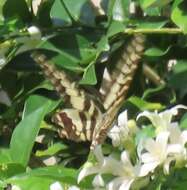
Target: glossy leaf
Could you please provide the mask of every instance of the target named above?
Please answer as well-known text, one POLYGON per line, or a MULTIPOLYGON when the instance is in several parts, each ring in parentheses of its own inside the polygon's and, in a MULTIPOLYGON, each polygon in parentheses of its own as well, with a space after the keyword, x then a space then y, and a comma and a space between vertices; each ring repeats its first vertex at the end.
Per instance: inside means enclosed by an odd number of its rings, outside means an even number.
POLYGON ((71 19, 67 13, 63 5, 61 0, 55 0, 51 9, 50 13, 51 17, 53 20, 53 24, 57 26, 70 25, 71 25, 72 21, 71 23, 71 19))
POLYGON ((10 150, 12 161, 18 163, 23 164, 21 165, 26 166, 28 162, 34 143, 36 137, 39 131, 40 127, 40 125, 46 113, 50 112, 53 107, 54 109, 54 105, 56 105, 56 102, 49 100, 49 99, 38 96, 31 96, 27 101, 25 107, 22 121, 18 124, 13 133, 10 144, 10 150))
POLYGON ((181 28, 186 35, 187 32, 187 17, 186 13, 187 9, 187 2, 185 1, 180 0, 176 0, 174 6, 173 4, 173 8, 171 18, 174 23, 180 28, 181 28))
POLYGON ((151 7, 162 7, 170 3, 172 0, 140 0, 141 5, 143 8, 144 9, 151 7))
POLYGON ((30 190, 39 189, 44 190, 49 189, 49 186, 53 183, 57 181, 61 182, 62 184, 67 186, 67 184, 76 184, 78 172, 72 169, 68 169, 61 166, 50 166, 52 167, 37 168, 39 169, 32 170, 26 173, 21 174, 14 177, 6 180, 8 184, 9 183, 15 184, 20 187, 21 187, 22 190, 30 190), (41 182, 42 180, 42 184, 41 182))
POLYGON ((169 47, 166 49, 165 50, 157 48, 158 47, 154 47, 147 49, 144 53, 144 55, 149 56, 153 56, 157 57, 162 56, 166 54, 167 54, 171 47, 169 47))
POLYGON ((85 0, 77 0, 75 4, 75 1, 73 0, 62 0, 64 4, 64 5, 68 11, 68 13, 74 20, 74 22, 79 22, 86 25, 95 25, 95 16, 93 8, 91 7, 91 3, 89 1, 85 0))
POLYGON ((133 96, 134 97, 130 97, 128 100, 128 102, 130 102, 140 109, 140 110, 144 111, 145 110, 158 110, 163 109, 163 106, 159 103, 154 103, 145 101, 140 98, 133 96))

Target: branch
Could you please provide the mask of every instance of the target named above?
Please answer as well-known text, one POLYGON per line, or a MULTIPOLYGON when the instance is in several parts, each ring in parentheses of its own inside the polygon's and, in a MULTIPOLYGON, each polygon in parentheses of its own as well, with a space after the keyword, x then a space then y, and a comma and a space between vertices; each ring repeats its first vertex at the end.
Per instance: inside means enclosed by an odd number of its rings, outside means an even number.
POLYGON ((183 30, 179 28, 166 28, 154 29, 150 28, 152 29, 147 28, 143 29, 136 29, 128 28, 124 30, 124 33, 131 34, 135 34, 139 33, 146 34, 182 34, 183 32, 183 30))

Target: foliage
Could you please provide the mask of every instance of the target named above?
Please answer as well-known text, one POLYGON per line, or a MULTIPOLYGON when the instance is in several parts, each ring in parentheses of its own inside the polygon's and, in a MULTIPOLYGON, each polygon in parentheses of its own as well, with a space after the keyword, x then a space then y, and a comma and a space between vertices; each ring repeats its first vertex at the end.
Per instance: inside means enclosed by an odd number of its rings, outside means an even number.
MULTIPOLYGON (((122 109, 128 109, 131 118, 135 118, 139 111, 148 110, 161 110, 173 104, 186 104, 187 92, 187 58, 186 54, 187 46, 187 23, 186 0, 102 0, 99 8, 92 5, 93 1, 85 0, 56 0, 42 1, 36 10, 36 6, 33 7, 35 0, 8 0, 0 2, 0 86, 2 90, 0 96, 0 133, 1 137, 0 160, 0 190, 4 188, 9 184, 19 185, 23 190, 36 189, 47 190, 50 184, 59 181, 65 188, 72 185, 77 185, 78 170, 87 159, 89 152, 89 145, 85 143, 75 143, 59 138, 55 128, 51 123, 50 117, 58 107, 63 105, 63 100, 57 97, 51 84, 44 77, 40 69, 30 57, 32 49, 39 49, 47 55, 60 69, 64 69, 72 75, 76 75, 79 79, 79 84, 83 87, 91 86, 95 88, 99 88, 104 66, 108 64, 112 65, 118 55, 122 45, 127 43, 129 36, 137 32, 144 33, 147 38, 145 51, 139 68, 122 109), (42 38, 33 39, 28 30, 30 26, 37 26, 42 34, 42 38), (146 74, 144 64, 151 68, 151 72, 146 74), (48 166, 47 160, 55 160, 52 166, 48 166), (97 8, 101 10, 105 14, 98 14, 97 8), (134 5, 136 12, 131 10, 134 5)), ((165 178, 152 183, 151 189, 173 189, 177 190, 186 188, 186 169, 180 169, 176 174, 172 174, 165 178)), ((89 178, 85 183, 81 183, 80 188, 88 189, 90 185, 89 178)), ((111 143, 107 142, 104 149, 106 154, 112 149, 111 143)), ((186 114, 181 121, 181 127, 186 129, 186 114)))

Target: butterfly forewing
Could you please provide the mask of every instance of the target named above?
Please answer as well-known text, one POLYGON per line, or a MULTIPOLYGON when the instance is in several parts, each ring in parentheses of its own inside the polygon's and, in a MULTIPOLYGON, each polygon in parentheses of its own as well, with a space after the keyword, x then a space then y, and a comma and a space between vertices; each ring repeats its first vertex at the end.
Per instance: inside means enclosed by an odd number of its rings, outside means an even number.
POLYGON ((109 73, 107 73, 107 78, 104 77, 103 80, 108 82, 107 86, 110 86, 110 88, 104 88, 102 83, 100 91, 103 97, 103 105, 106 110, 106 112, 102 120, 97 127, 98 127, 94 132, 92 139, 91 149, 95 149, 94 148, 97 144, 101 144, 105 139, 107 135, 108 130, 112 127, 112 123, 114 122, 116 115, 124 100, 125 96, 126 96, 131 83, 135 72, 142 55, 144 49, 144 45, 145 37, 142 35, 137 35, 133 37, 129 43, 125 48, 116 64, 116 65, 110 76, 109 77, 109 73), (106 90, 105 92, 103 91, 106 90))
POLYGON ((78 141, 91 141, 94 129, 98 123, 101 118, 102 114, 94 99, 87 93, 83 89, 79 88, 78 84, 74 81, 67 75, 65 71, 60 71, 56 68, 54 64, 50 63, 47 59, 45 55, 41 54, 38 52, 34 52, 31 56, 41 67, 47 79, 51 82, 55 89, 64 100, 65 101, 65 105, 69 107, 68 109, 64 109, 56 112, 52 118, 52 120, 58 127, 58 131, 60 136, 71 140, 78 141))

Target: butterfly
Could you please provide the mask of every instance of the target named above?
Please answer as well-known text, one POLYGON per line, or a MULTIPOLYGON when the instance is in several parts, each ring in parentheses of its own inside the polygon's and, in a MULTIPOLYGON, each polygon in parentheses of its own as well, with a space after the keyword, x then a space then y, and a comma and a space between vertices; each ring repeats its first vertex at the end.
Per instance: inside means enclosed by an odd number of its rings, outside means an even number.
POLYGON ((86 91, 80 87, 78 83, 69 76, 66 72, 62 70, 58 70, 55 65, 50 62, 45 55, 39 52, 35 51, 31 55, 35 62, 39 64, 43 71, 47 79, 51 82, 55 89, 63 99, 65 103, 65 108, 57 112, 53 115, 51 120, 55 124, 58 129, 59 136, 62 138, 66 138, 77 142, 82 141, 90 141, 91 143, 90 149, 92 150, 99 144, 103 143, 107 135, 107 133, 110 129, 121 106, 122 105, 131 83, 133 79, 133 77, 143 53, 144 47, 145 36, 141 34, 137 34, 132 37, 128 44, 123 47, 122 53, 117 61, 116 61, 114 69, 110 72, 107 67, 105 68, 102 81, 101 86, 98 92, 100 97, 98 102, 96 96, 86 91))

